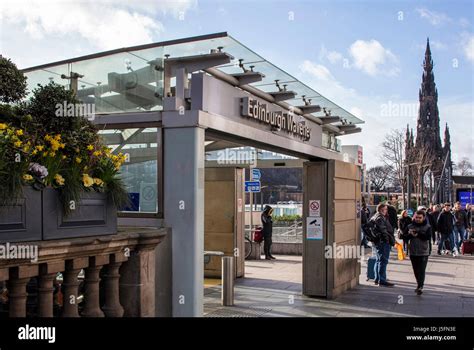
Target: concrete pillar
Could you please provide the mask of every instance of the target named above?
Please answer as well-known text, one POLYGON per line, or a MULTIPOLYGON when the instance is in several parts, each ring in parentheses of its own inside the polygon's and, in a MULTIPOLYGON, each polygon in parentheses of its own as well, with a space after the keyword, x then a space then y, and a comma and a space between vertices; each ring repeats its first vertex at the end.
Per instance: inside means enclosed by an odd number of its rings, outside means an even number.
POLYGON ((205 156, 204 149, 205 133, 204 129, 197 127, 185 127, 181 128, 164 128, 164 189, 164 212, 165 226, 172 228, 172 274, 173 278, 172 287, 172 312, 174 317, 184 317, 203 316, 203 293, 204 211, 204 170, 205 156))

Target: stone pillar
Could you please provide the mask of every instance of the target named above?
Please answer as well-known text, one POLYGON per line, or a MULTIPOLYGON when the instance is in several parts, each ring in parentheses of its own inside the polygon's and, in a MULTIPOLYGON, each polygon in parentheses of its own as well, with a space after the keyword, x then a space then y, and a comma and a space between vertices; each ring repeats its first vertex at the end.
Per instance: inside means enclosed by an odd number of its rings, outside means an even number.
POLYGON ((135 251, 133 251, 127 262, 122 266, 121 273, 122 276, 120 285, 121 291, 120 295, 122 304, 125 310, 124 317, 155 317, 155 249, 155 245, 145 247, 140 247, 135 251))
POLYGON ((21 266, 10 268, 9 275, 9 279, 7 285, 9 293, 9 317, 26 317, 26 298, 27 300, 26 286, 29 281, 31 277, 37 276, 38 272, 38 265, 29 265, 27 266, 21 266))
POLYGON ((103 256, 89 257, 89 266, 85 270, 85 306, 81 316, 86 317, 104 317, 104 314, 100 308, 99 295, 99 280, 100 282, 99 273, 103 266, 109 263, 109 255, 101 255, 103 256))
POLYGON ((53 294, 54 290, 53 283, 56 276, 58 272, 63 271, 65 267, 64 261, 57 261, 59 262, 41 264, 39 267, 38 290, 38 317, 53 317, 53 294))
POLYGON ((65 266, 65 271, 63 274, 63 306, 62 317, 79 317, 78 310, 77 300, 78 294, 78 285, 79 287, 78 275, 81 269, 87 267, 89 262, 87 256, 86 257, 67 260, 65 266))
POLYGON ((165 227, 172 227, 172 271, 173 275, 172 286, 172 312, 174 317, 199 317, 203 316, 204 236, 204 162, 205 158, 204 147, 205 133, 204 129, 197 127, 172 127, 172 122, 177 119, 171 117, 166 119, 165 114, 163 118, 164 132, 164 183, 166 190, 164 194, 165 205, 164 209, 165 227))
POLYGON ((103 275, 103 282, 105 298, 105 302, 102 309, 106 317, 122 317, 124 313, 124 310, 120 303, 119 290, 119 280, 120 276, 119 269, 122 264, 122 262, 126 260, 126 258, 121 252, 116 254, 110 254, 110 263, 104 267, 105 271, 103 275))

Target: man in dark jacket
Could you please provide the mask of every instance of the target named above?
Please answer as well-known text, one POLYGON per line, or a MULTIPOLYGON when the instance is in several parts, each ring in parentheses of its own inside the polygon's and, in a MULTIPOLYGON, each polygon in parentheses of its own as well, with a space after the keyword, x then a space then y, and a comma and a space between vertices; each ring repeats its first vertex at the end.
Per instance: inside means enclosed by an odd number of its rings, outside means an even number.
POLYGON ((368 221, 370 217, 370 212, 366 204, 364 199, 362 199, 362 206, 360 211, 361 221, 361 227, 362 235, 361 246, 364 246, 364 248, 369 248, 368 242, 364 228, 368 221))
POLYGON ((387 204, 388 221, 389 221, 391 225, 394 230, 398 229, 398 220, 397 209, 393 206, 391 204, 387 204))
POLYGON ((468 230, 472 232, 472 213, 471 204, 467 203, 465 208, 466 210, 467 220, 468 226, 468 230))
POLYGON ((449 242, 450 246, 453 256, 457 256, 457 248, 454 241, 454 217, 451 211, 451 203, 445 203, 444 208, 438 217, 437 224, 438 231, 440 232, 441 237, 438 243, 438 255, 441 255, 443 251, 446 247, 445 246, 445 242, 449 242))
POLYGON ((432 229, 426 217, 425 211, 420 210, 415 213, 413 218, 413 222, 404 230, 403 235, 408 242, 409 248, 410 258, 417 283, 417 287, 414 291, 420 296, 423 292, 427 264, 429 256, 431 252, 431 245, 432 229))
POLYGON ((266 205, 261 215, 261 219, 263 228, 264 245, 264 249, 265 259, 269 260, 273 259, 277 259, 276 258, 272 256, 271 252, 272 240, 272 217, 273 209, 270 205, 266 205))
POLYGON ((437 231, 438 231, 437 227, 437 223, 438 217, 440 213, 438 205, 433 205, 431 211, 427 217, 429 222, 432 229, 432 234, 433 244, 436 244, 436 241, 439 241, 439 237, 437 237, 437 231))
POLYGON ((461 206, 460 202, 456 202, 453 213, 455 220, 454 231, 454 235, 455 241, 457 244, 458 251, 461 248, 463 241, 467 239, 467 230, 468 228, 467 215, 465 211, 461 206))
POLYGON ((391 248, 395 243, 394 229, 386 217, 388 209, 386 204, 381 203, 377 207, 377 213, 371 218, 375 223, 375 230, 378 236, 378 240, 375 243, 376 260, 374 268, 375 272, 375 284, 381 286, 392 287, 395 285, 387 281, 386 269, 389 259, 391 248))

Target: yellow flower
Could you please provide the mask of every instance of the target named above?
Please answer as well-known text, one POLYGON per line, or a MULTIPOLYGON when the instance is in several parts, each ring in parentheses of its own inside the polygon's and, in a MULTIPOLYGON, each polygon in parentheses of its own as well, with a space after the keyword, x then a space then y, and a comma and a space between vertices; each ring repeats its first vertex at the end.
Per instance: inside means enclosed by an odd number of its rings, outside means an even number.
POLYGON ((43 151, 44 147, 43 145, 38 145, 40 146, 36 146, 36 149, 39 151, 43 151))
POLYGON ((75 162, 79 164, 83 161, 82 160, 80 157, 76 157, 75 161, 77 161, 75 162))
POLYGON ((65 180, 60 174, 56 174, 54 177, 54 178, 56 182, 59 186, 63 186, 65 182, 65 180))
POLYGON ((0 123, 0 130, 3 130, 7 128, 7 124, 3 123, 0 123))
POLYGON ((47 157, 48 153, 49 152, 43 152, 43 157, 47 157))
POLYGON ((59 134, 55 135, 54 139, 57 141, 60 141, 61 140, 61 136, 62 135, 59 134))
POLYGON ((94 146, 92 145, 88 145, 87 148, 87 150, 92 151, 94 148, 94 146))
POLYGON ((98 178, 94 178, 93 181, 94 179, 94 184, 99 186, 103 186, 103 182, 102 180, 98 178))
POLYGON ((54 152, 50 152, 50 157, 55 157, 56 155, 56 153, 54 152))
POLYGON ((22 142, 20 141, 16 141, 15 143, 14 141, 14 146, 18 148, 20 148, 22 146, 22 142))
POLYGON ((101 152, 100 151, 96 151, 92 154, 95 156, 99 157, 101 154, 101 152))
POLYGON ((22 129, 18 129, 17 131, 16 129, 16 135, 18 136, 22 136, 24 132, 23 131, 22 129))
POLYGON ((49 135, 47 135, 43 138, 47 141, 53 140, 51 139, 53 138, 49 135))
POLYGON ((32 155, 36 155, 38 151, 39 150, 34 149, 36 150, 33 150, 32 155))
POLYGON ((87 174, 83 174, 83 183, 85 187, 91 187, 94 183, 94 179, 87 174))
POLYGON ((34 180, 33 179, 33 177, 31 175, 27 174, 26 174, 24 175, 23 176, 23 180, 28 181, 34 180))
POLYGON ((66 145, 65 143, 61 143, 60 146, 61 149, 64 149, 66 145))
POLYGON ((66 159, 67 157, 68 156, 64 155, 63 154, 62 159, 66 159))
POLYGON ((51 140, 50 143, 51 143, 51 147, 53 151, 57 151, 60 147, 60 143, 59 142, 55 140, 51 140))

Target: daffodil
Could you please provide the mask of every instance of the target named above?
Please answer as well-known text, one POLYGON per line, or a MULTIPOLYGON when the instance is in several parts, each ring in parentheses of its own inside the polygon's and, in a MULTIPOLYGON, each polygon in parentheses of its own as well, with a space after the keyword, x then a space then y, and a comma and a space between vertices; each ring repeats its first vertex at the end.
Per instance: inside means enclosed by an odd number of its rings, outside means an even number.
POLYGON ((93 155, 97 157, 101 156, 101 152, 100 151, 96 151, 92 153, 94 154, 93 155))
POLYGON ((23 180, 28 181, 34 180, 33 179, 32 175, 26 174, 23 175, 23 180))
POLYGON ((3 123, 0 123, 0 130, 3 130, 7 128, 7 124, 3 123))
POLYGON ((43 151, 44 147, 43 145, 39 145, 35 147, 37 148, 36 149, 39 151, 43 151))
POLYGON ((18 129, 17 131, 16 129, 16 135, 18 136, 22 136, 24 133, 22 129, 18 129))
POLYGON ((54 177, 55 180, 57 185, 62 186, 64 186, 65 182, 65 180, 60 174, 56 174, 54 177))
POLYGON ((83 183, 83 185, 86 187, 91 187, 94 183, 94 179, 87 174, 83 174, 83 179, 82 177, 83 183))
POLYGON ((83 160, 79 157, 76 157, 75 160, 77 164, 80 164, 82 161, 83 160))
POLYGON ((99 186, 103 186, 103 184, 104 184, 102 180, 98 178, 94 178, 93 181, 94 179, 94 184, 99 186))
POLYGON ((22 141, 16 141, 15 143, 14 141, 14 146, 18 148, 20 148, 22 145, 22 141))
POLYGON ((94 148, 94 146, 92 145, 88 145, 87 148, 87 150, 92 151, 94 148))

